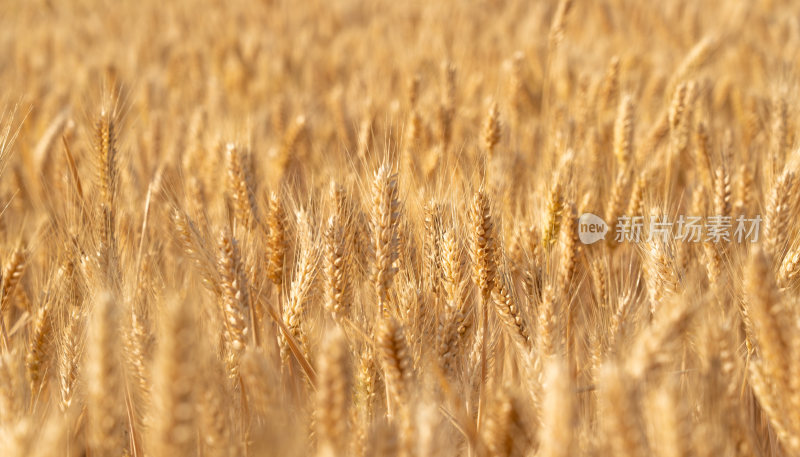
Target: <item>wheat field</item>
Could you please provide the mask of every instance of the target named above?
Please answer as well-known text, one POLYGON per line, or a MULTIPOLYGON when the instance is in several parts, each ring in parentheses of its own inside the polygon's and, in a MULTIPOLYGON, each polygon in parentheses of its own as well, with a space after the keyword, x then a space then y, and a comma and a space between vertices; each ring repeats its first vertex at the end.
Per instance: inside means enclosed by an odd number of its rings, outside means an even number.
POLYGON ((800 3, 780 0, 473 0, 469 1, 241 0, 4 0, 0 6, 0 457, 75 456, 403 456, 607 456, 634 457, 800 456, 800 160, 796 101, 800 79, 800 3))

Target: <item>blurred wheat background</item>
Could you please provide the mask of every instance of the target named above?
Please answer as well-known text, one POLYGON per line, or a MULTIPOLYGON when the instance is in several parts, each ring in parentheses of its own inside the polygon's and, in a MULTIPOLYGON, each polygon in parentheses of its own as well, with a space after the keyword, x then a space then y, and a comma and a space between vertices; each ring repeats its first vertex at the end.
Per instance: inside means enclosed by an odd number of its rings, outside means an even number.
POLYGON ((787 1, 683 0, 440 1, 7 0, 0 3, 0 452, 5 457, 66 456, 686 456, 799 456, 800 450, 800 254, 797 145, 800 3, 787 1), (756 242, 613 241, 619 216, 762 218, 756 242), (585 246, 578 240, 578 215, 587 212, 602 216, 611 226, 605 241, 585 246))

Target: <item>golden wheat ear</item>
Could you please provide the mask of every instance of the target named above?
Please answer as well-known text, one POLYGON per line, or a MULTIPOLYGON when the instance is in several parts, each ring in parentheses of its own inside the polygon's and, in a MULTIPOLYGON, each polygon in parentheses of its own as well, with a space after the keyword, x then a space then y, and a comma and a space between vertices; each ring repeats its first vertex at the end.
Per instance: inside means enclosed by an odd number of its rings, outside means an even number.
POLYGON ((225 153, 227 161, 228 173, 228 187, 235 204, 235 210, 234 214, 237 221, 240 225, 248 229, 252 229, 261 223, 259 212, 256 203, 254 185, 252 176, 248 166, 248 157, 240 147, 233 143, 228 143, 225 147, 225 153))
POLYGON ((72 405, 79 375, 80 362, 84 345, 83 316, 80 310, 76 307, 71 310, 67 318, 67 322, 63 329, 63 333, 60 337, 61 341, 59 345, 58 366, 60 402, 59 404, 62 411, 67 411, 72 405))
POLYGON ((540 455, 551 457, 565 457, 575 454, 577 448, 574 434, 577 409, 576 392, 567 368, 562 360, 554 358, 547 361, 544 370, 542 417, 543 422, 539 431, 540 455))
POLYGON ((220 233, 218 244, 218 271, 221 283, 221 309, 224 322, 224 336, 227 354, 226 359, 230 376, 235 379, 238 375, 239 358, 247 343, 247 339, 251 331, 247 318, 247 311, 250 305, 248 292, 243 271, 238 242, 226 229, 220 233))
POLYGON ((120 369, 120 356, 119 351, 121 347, 120 332, 120 305, 115 296, 108 292, 101 292, 96 297, 90 322, 86 356, 88 443, 93 455, 113 457, 127 447, 124 442, 126 421, 124 414, 125 397, 123 375, 120 369))
POLYGON ((624 170, 630 165, 633 158, 634 144, 634 112, 635 106, 631 96, 627 95, 621 99, 616 120, 614 125, 613 138, 613 150, 619 169, 624 170))
POLYGON ((318 387, 316 401, 315 416, 319 446, 318 456, 332 455, 340 455, 346 451, 348 444, 346 440, 348 428, 351 386, 351 367, 348 348, 342 331, 334 330, 327 335, 325 341, 325 348, 319 362, 317 370, 318 376, 318 387))
POLYGON ((272 192, 269 197, 268 205, 267 228, 268 226, 267 246, 268 254, 267 263, 267 276, 270 280, 278 289, 278 296, 280 297, 281 288, 284 281, 284 275, 286 252, 288 248, 287 233, 287 218, 283 203, 276 193, 272 192))
POLYGON ((384 316, 376 335, 376 344, 380 353, 386 388, 387 414, 400 427, 400 448, 403 455, 411 455, 411 450, 414 445, 414 425, 412 421, 415 400, 412 396, 412 391, 415 387, 414 366, 404 328, 392 316, 384 316))
POLYGON ((497 102, 493 102, 490 107, 489 112, 485 121, 484 126, 482 139, 483 141, 483 146, 487 155, 487 161, 491 162, 491 161, 494 156, 495 146, 499 143, 501 134, 501 123, 499 117, 499 111, 497 102))
MULTIPOLYGON (((308 336, 305 329, 307 305, 314 299, 315 290, 314 285, 318 271, 319 250, 312 227, 309 214, 304 209, 297 212, 299 248, 298 257, 295 267, 294 276, 290 285, 288 301, 282 317, 289 333, 298 346, 302 354, 301 357, 307 360, 309 357, 308 336)), ((281 356, 285 365, 289 363, 291 348, 290 340, 283 333, 279 341, 281 346, 281 356)))
POLYGON ((796 212, 795 202, 793 197, 793 193, 797 186, 796 174, 792 171, 787 169, 775 181, 769 193, 766 205, 766 213, 764 219, 764 239, 766 252, 779 262, 783 258, 783 254, 786 244, 791 215, 796 212))
POLYGON ((54 304, 54 298, 51 296, 46 298, 36 313, 32 329, 32 336, 26 360, 27 371, 32 397, 36 399, 43 390, 45 381, 44 377, 48 368, 50 341, 53 332, 52 311, 54 304))
POLYGON ((637 393, 634 386, 626 383, 621 369, 613 364, 606 364, 601 369, 598 385, 598 390, 600 394, 600 411, 602 434, 603 446, 615 454, 642 457, 650 454, 647 445, 646 433, 643 429, 640 409, 638 405, 637 393))
POLYGON ((348 252, 349 244, 345 230, 347 229, 340 217, 331 216, 326 226, 324 236, 325 249, 324 262, 325 290, 326 297, 325 307, 337 322, 349 318, 353 294, 352 289, 351 268, 349 262, 350 253, 348 252))
POLYGON ((152 447, 159 456, 175 455, 192 456, 197 450, 195 426, 196 382, 198 357, 195 352, 198 346, 196 342, 198 336, 192 304, 185 300, 175 298, 166 303, 165 319, 156 357, 153 384, 153 425, 150 431, 152 447))
POLYGON ((374 273, 373 280, 379 308, 382 314, 386 311, 390 288, 397 271, 395 264, 399 257, 399 236, 398 232, 399 216, 398 184, 397 175, 389 165, 383 164, 375 173, 372 183, 372 227, 374 239, 373 247, 374 251, 374 273))

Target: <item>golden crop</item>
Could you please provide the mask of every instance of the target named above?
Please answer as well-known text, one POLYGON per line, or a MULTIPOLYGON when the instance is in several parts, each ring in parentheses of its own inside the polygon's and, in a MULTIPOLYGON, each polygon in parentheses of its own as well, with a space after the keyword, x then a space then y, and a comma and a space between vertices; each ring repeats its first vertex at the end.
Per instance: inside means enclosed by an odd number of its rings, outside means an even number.
POLYGON ((307 456, 625 456, 800 456, 800 178, 795 101, 800 70, 800 3, 780 0, 472 0, 468 1, 242 0, 5 0, 0 12, 0 456, 307 456), (686 216, 702 220, 698 239, 657 235, 664 220, 683 231, 686 216), (593 214, 592 236, 607 224, 606 240, 584 245, 585 213, 593 214), (762 223, 743 241, 733 234, 744 220, 762 223), (631 217, 640 217, 642 239, 629 233, 631 217), (728 238, 715 232, 727 220, 728 238))

